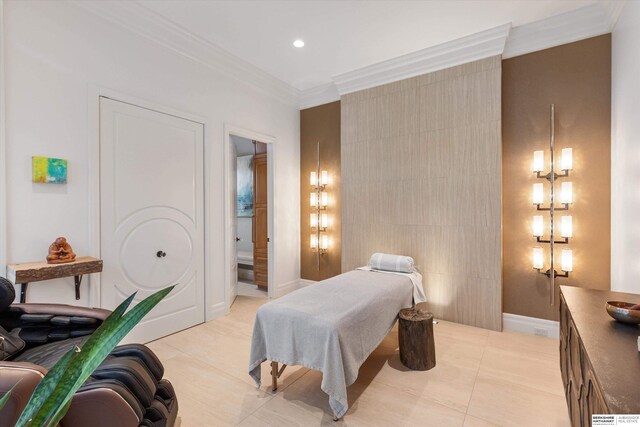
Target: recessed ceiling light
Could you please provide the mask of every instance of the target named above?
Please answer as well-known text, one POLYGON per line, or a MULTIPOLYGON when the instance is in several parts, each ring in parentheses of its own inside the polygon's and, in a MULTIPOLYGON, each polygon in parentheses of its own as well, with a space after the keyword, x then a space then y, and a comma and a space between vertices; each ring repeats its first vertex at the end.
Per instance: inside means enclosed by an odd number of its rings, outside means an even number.
POLYGON ((305 45, 304 41, 298 39, 294 41, 293 44, 294 47, 301 48, 305 45))

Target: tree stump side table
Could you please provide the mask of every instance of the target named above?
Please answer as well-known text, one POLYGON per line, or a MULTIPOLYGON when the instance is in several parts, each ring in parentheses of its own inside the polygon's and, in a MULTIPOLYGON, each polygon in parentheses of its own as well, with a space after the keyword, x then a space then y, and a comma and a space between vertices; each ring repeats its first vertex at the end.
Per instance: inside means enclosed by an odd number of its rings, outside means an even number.
POLYGON ((433 331, 433 314, 417 309, 414 307, 402 309, 399 313, 399 325, 398 334, 400 354, 400 359, 403 365, 410 369, 422 371, 432 369, 436 364, 435 345, 433 331))

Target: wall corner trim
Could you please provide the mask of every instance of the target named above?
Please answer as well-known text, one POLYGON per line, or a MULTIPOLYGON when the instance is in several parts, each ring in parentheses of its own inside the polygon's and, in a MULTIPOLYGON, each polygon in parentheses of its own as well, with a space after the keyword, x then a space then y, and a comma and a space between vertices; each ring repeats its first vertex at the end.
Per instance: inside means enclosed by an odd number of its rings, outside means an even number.
POLYGON ((300 103, 299 107, 301 110, 333 102, 340 100, 340 95, 335 84, 332 82, 304 90, 300 91, 300 103))
POLYGON ((509 58, 601 35, 612 31, 625 3, 616 1, 604 2, 597 2, 578 9, 513 28, 506 43, 503 55, 503 59, 509 58))
POLYGON ((524 316, 508 313, 503 313, 503 330, 507 331, 523 333, 534 335, 545 336, 551 338, 559 339, 559 323, 560 322, 537 318, 524 316))
POLYGON ((243 83, 264 94, 270 96, 287 105, 298 107, 300 96, 299 90, 223 49, 154 12, 138 2, 110 2, 71 0, 70 4, 109 21, 175 52, 184 56, 239 82, 243 83))
POLYGON ((4 29, 4 1, 0 0, 0 276, 4 277, 6 273, 6 266, 7 262, 6 253, 7 246, 6 197, 7 184, 5 134, 5 79, 4 42, 5 38, 4 29))
POLYGON ((512 25, 509 23, 457 39, 385 61, 332 77, 341 96, 353 92, 420 75, 493 56, 502 54, 512 25))

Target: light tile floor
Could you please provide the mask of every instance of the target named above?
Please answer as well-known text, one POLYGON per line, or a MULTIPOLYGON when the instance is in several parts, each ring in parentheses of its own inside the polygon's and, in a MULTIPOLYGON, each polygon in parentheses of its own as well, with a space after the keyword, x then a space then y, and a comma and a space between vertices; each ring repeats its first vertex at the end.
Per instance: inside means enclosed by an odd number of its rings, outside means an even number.
MULTIPOLYGON (((337 423, 333 421, 326 394, 320 390, 321 373, 301 367, 286 367, 277 393, 273 394, 268 380, 259 391, 247 373, 251 334, 256 309, 267 300, 243 296, 238 296, 229 315, 164 338, 149 344, 166 366, 165 376, 174 384, 179 401, 182 427, 201 426, 335 426, 465 426, 570 426, 559 371, 558 341, 552 339, 513 333, 499 333, 442 321, 434 325, 437 361, 437 367, 425 372, 409 371, 401 365, 398 354, 397 329, 393 330, 360 369, 358 381, 348 389, 350 408, 345 417, 337 423)), ((269 379, 268 363, 263 363, 262 377, 269 379)))
POLYGON ((238 296, 243 296, 255 298, 260 298, 264 299, 268 298, 267 292, 262 290, 256 285, 248 281, 238 280, 237 288, 237 292, 238 296))

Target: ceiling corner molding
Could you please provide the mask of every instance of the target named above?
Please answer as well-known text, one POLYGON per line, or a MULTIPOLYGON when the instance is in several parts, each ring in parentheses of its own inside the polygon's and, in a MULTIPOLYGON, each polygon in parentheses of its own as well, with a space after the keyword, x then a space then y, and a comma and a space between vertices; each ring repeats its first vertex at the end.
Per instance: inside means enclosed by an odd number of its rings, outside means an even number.
POLYGON ((117 2, 69 0, 69 3, 133 32, 177 53, 197 62, 226 76, 249 86, 265 95, 270 96, 288 105, 298 108, 300 97, 300 91, 236 56, 165 18, 136 2, 117 2))
POLYGON ((624 7, 628 2, 627 0, 611 0, 604 6, 608 17, 608 25, 611 32, 613 31, 621 14, 624 7))
POLYGON ((300 103, 299 107, 301 110, 321 105, 340 100, 340 95, 334 83, 330 82, 325 84, 301 91, 300 98, 300 103))
POLYGON ((344 95, 353 92, 416 76, 489 57, 502 54, 511 28, 511 24, 507 24, 424 49, 336 76, 333 79, 340 95, 344 95))
POLYGON ((606 2, 598 2, 578 9, 521 26, 514 27, 509 35, 503 55, 505 59, 597 36, 611 32, 616 22, 624 3, 615 0, 606 2))

